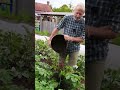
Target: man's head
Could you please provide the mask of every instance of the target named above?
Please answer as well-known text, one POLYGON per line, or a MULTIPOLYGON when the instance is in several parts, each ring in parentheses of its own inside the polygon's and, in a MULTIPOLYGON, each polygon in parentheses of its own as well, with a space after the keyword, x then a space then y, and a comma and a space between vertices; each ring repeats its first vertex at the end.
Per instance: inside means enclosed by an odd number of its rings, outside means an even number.
POLYGON ((76 19, 80 19, 81 15, 82 17, 85 12, 85 8, 84 4, 81 3, 76 6, 75 7, 73 11, 74 15, 76 19))

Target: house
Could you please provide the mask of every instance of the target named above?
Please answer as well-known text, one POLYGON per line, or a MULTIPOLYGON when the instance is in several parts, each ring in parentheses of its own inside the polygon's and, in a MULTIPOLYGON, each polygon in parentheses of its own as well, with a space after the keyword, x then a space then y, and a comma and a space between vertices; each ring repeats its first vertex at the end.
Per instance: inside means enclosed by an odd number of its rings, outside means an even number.
MULTIPOLYGON (((41 17, 37 15, 38 11, 39 13, 42 12, 52 12, 52 7, 50 6, 50 2, 48 0, 46 4, 40 3, 35 2, 35 15, 37 20, 41 19, 39 18, 41 17)), ((50 17, 43 17, 44 21, 45 19, 49 21, 50 17)))
POLYGON ((50 5, 49 1, 47 1, 47 4, 39 3, 35 2, 35 12, 39 11, 40 13, 40 11, 43 12, 52 12, 52 7, 50 5))
MULTIPOLYGON (((59 22, 63 17, 63 16, 67 15, 71 15, 74 13, 70 12, 53 12, 49 2, 46 3, 48 4, 36 3, 35 4, 35 19, 36 17, 35 22, 35 26, 38 31, 38 27, 40 31, 45 31, 45 30, 49 32, 50 34, 52 31, 59 22)), ((63 32, 62 30, 61 32, 63 32)))
POLYGON ((46 4, 40 3, 35 2, 35 25, 36 29, 39 29, 40 31, 40 22, 42 18, 42 21, 52 21, 52 17, 48 16, 45 15, 45 16, 38 15, 38 13, 49 12, 53 12, 52 9, 52 8, 49 1, 47 1, 46 4))
POLYGON ((36 1, 35 6, 35 26, 36 30, 38 30, 42 31, 46 30, 51 33, 54 28, 64 15, 67 15, 72 13, 58 12, 54 12, 52 11, 52 7, 50 6, 50 2, 48 1, 47 0, 46 4, 41 3, 37 3, 36 1))

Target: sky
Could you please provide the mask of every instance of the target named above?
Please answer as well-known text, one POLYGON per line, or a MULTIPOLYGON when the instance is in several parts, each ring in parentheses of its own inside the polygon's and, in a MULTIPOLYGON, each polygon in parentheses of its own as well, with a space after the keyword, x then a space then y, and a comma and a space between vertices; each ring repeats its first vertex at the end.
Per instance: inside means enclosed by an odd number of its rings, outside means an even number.
POLYGON ((83 2, 81 3, 85 4, 85 0, 39 0, 35 0, 35 2, 43 3, 46 4, 47 2, 48 1, 50 2, 50 6, 51 4, 53 8, 56 7, 54 8, 58 8, 64 4, 65 4, 69 5, 71 2, 72 6, 76 6, 77 4, 83 2))

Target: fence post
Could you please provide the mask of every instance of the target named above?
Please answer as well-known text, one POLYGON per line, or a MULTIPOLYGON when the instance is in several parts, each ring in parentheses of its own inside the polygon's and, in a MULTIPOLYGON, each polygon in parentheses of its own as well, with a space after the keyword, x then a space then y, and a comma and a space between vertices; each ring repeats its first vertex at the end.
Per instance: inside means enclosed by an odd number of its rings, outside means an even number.
POLYGON ((42 22, 43 24, 42 19, 42 15, 40 15, 40 31, 42 31, 42 22))

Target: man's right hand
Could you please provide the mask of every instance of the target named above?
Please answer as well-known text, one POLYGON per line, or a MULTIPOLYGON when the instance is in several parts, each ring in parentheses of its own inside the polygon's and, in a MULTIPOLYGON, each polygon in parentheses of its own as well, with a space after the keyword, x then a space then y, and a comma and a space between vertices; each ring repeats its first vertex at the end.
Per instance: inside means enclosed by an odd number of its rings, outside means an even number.
POLYGON ((51 48, 51 40, 49 38, 48 43, 48 44, 51 48))
POLYGON ((48 40, 48 44, 51 48, 51 41, 54 36, 58 33, 58 29, 56 27, 52 32, 48 40))

